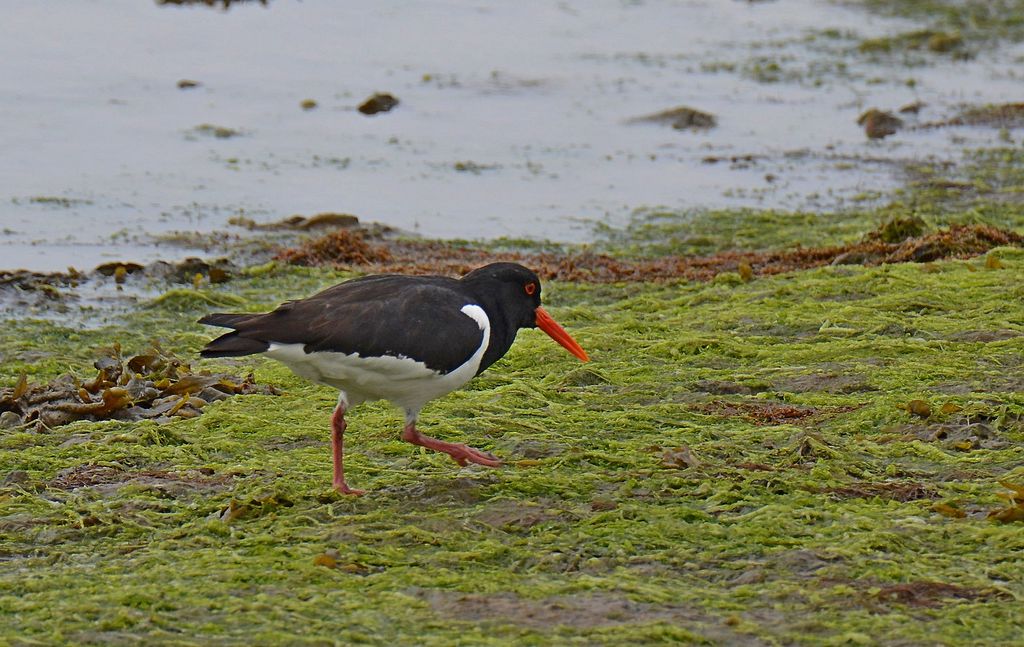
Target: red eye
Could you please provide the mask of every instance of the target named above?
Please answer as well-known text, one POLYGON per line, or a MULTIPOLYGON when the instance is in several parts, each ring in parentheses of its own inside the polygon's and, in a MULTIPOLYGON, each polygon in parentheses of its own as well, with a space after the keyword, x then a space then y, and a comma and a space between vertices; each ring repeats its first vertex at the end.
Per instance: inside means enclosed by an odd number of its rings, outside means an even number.
POLYGON ((531 282, 524 285, 524 289, 527 295, 532 295, 536 292, 537 286, 535 282, 531 282))

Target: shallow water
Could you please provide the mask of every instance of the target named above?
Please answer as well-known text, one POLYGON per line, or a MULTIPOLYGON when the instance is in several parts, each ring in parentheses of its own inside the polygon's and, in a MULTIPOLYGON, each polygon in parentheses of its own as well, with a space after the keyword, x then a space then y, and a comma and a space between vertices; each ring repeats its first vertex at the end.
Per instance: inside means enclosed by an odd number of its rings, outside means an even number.
POLYGON ((865 191, 884 191, 899 185, 899 161, 930 156, 956 160, 962 147, 993 142, 998 133, 984 129, 903 132, 882 142, 868 142, 855 118, 865 107, 892 109, 920 98, 928 104, 923 120, 948 116, 956 104, 1018 100, 1019 81, 1010 62, 1023 50, 1007 48, 966 63, 929 55, 925 66, 881 66, 841 51, 855 48, 856 40, 820 36, 826 28, 866 38, 920 27, 813 0, 637 2, 519 2, 494 6, 468 1, 362 4, 288 1, 234 6, 228 11, 199 7, 161 7, 143 0, 56 1, 8 5, 0 29, 0 205, 0 267, 45 270, 91 267, 103 261, 174 259, 198 250, 152 239, 173 231, 217 231, 239 212, 260 222, 325 211, 346 212, 428 236, 471 238, 509 236, 581 241, 593 236, 593 222, 622 226, 636 209, 660 205, 672 208, 743 206, 834 209, 865 191), (719 127, 702 133, 626 121, 681 104, 717 114, 719 127), (736 71, 706 71, 727 62, 742 67, 758 57, 779 61, 787 79, 767 84, 736 71), (390 92, 402 102, 393 112, 366 117, 354 108, 376 90, 390 92), (194 130, 201 123, 236 129, 242 134, 224 140, 194 130), (706 156, 754 155, 753 162, 708 164, 706 156), (840 75, 809 69, 839 62, 848 66, 840 75), (196 79, 200 88, 178 90, 178 79, 196 79), (305 98, 319 102, 313 111, 299 108, 305 98))

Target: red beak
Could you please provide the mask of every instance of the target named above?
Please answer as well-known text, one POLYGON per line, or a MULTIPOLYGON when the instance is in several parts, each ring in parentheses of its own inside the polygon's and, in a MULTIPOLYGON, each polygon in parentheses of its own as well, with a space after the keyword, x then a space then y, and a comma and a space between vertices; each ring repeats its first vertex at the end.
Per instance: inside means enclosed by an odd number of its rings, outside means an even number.
POLYGON ((535 321, 538 328, 539 328, 575 356, 584 362, 590 361, 584 349, 542 308, 538 306, 535 311, 535 321))

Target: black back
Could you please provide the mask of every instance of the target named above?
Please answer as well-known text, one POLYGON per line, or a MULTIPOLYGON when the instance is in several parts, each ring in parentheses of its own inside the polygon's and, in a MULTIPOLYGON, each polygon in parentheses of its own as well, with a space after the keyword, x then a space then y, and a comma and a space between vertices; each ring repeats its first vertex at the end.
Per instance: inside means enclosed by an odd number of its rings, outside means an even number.
POLYGON ((303 300, 286 302, 272 312, 252 315, 219 313, 206 316, 199 322, 235 329, 209 343, 201 353, 205 357, 239 356, 267 351, 271 342, 304 344, 306 352, 328 351, 369 356, 407 357, 422 362, 431 369, 445 374, 463 364, 480 346, 483 335, 477 323, 460 310, 473 303, 483 308, 491 323, 491 338, 478 372, 490 366, 508 351, 519 328, 534 326, 534 311, 540 302, 539 282, 535 274, 518 264, 500 263, 479 268, 459 280, 437 276, 375 275, 344 282, 303 300), (532 282, 537 286, 533 295, 525 294, 523 285, 532 282))

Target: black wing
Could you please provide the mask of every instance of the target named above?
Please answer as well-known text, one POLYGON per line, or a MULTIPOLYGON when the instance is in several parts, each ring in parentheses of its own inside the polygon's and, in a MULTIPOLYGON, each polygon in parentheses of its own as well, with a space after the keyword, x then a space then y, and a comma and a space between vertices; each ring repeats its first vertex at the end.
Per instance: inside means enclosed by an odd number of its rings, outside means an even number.
POLYGON ((307 352, 328 351, 367 356, 408 357, 424 363, 429 369, 446 373, 463 364, 481 345, 482 333, 477 322, 462 312, 460 308, 474 301, 460 292, 458 280, 438 277, 374 276, 339 284, 306 299, 287 302, 270 313, 253 315, 219 313, 206 316, 199 322, 235 329, 209 343, 201 354, 206 357, 246 355, 266 351, 271 343, 302 343, 307 352))

